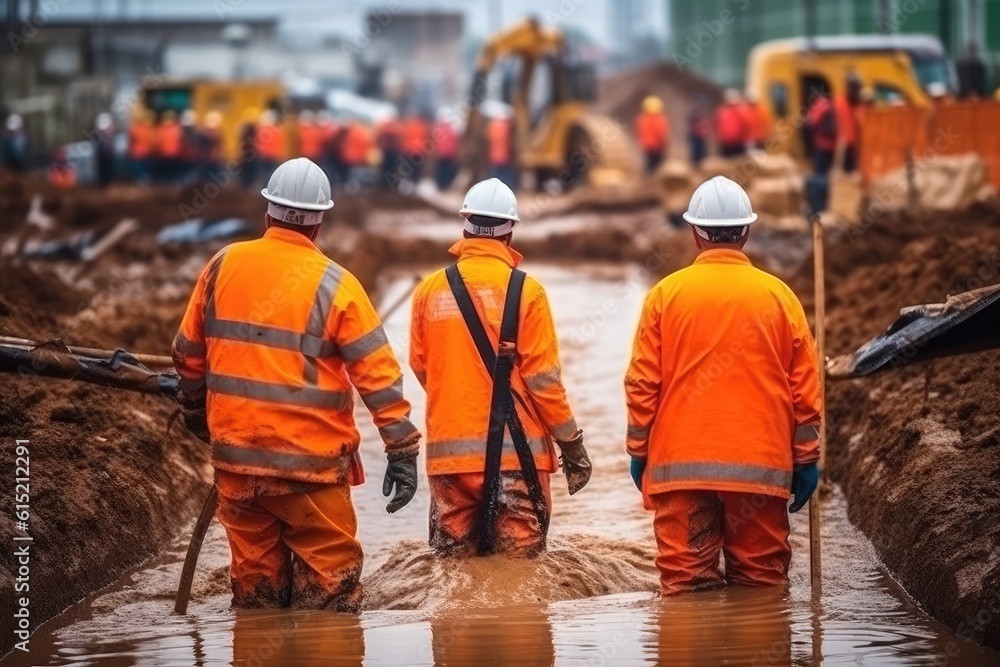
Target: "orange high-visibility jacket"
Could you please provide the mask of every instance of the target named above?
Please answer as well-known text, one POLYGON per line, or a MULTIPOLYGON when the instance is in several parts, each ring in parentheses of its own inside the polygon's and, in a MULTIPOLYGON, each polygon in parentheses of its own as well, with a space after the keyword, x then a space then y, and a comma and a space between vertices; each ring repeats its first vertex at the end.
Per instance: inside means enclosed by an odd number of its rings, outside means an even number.
POLYGON ((259 125, 257 129, 255 137, 256 145, 256 149, 260 158, 275 162, 283 161, 286 157, 286 141, 284 129, 281 125, 259 125))
POLYGON ((488 145, 489 163, 494 166, 504 166, 511 162, 511 122, 505 118, 492 118, 486 126, 486 134, 488 145))
POLYGON ((834 100, 838 136, 838 140, 848 146, 854 146, 857 141, 858 130, 857 125, 857 116, 846 96, 842 95, 838 95, 834 100))
MULTIPOLYGON (((430 475, 484 471, 492 383, 448 284, 443 269, 427 277, 415 291, 411 324, 410 365, 427 392, 427 470, 430 475)), ((566 442, 575 438, 579 430, 571 412, 561 378, 557 337, 545 292, 537 281, 527 276, 521 299, 516 363, 511 382, 515 403, 539 471, 552 472, 557 468, 552 439, 566 442)), ((458 267, 490 339, 496 347, 509 275, 523 257, 499 240, 467 239, 456 243, 449 251, 458 257, 458 267)), ((520 470, 510 434, 505 434, 501 470, 520 470)))
POLYGON ((371 412, 387 451, 413 445, 421 437, 409 419, 410 405, 403 396, 401 371, 376 312, 357 278, 325 256, 307 237, 289 229, 270 227, 261 239, 229 245, 216 255, 201 274, 173 345, 174 362, 185 390, 195 392, 206 386, 208 423, 213 449, 213 465, 220 470, 246 475, 268 476, 308 482, 333 483, 349 480, 360 439, 353 416, 352 384, 371 412))
POLYGON ((131 159, 143 159, 151 156, 156 150, 156 131, 152 125, 143 121, 136 121, 130 126, 129 133, 129 137, 128 154, 131 159))
POLYGON ((341 155, 344 162, 351 166, 364 166, 369 164, 369 155, 373 146, 373 136, 369 129, 358 121, 348 126, 345 131, 346 132, 341 150, 341 155))
POLYGON ((747 124, 745 116, 738 104, 723 104, 716 110, 716 132, 718 143, 727 145, 744 144, 749 139, 750 129, 747 124))
POLYGON ((321 156, 322 150, 322 128, 314 123, 308 122, 300 122, 298 126, 300 150, 302 155, 316 161, 321 156))
POLYGON ((183 148, 183 128, 179 123, 170 121, 160 125, 158 129, 160 156, 168 158, 176 158, 181 155, 183 148))
POLYGON ((670 140, 670 131, 668 119, 663 113, 653 113, 641 112, 636 116, 635 127, 636 137, 641 149, 645 151, 663 151, 670 140))
POLYGON ((645 302, 625 383, 628 411, 627 452, 632 456, 648 459, 642 490, 647 495, 675 490, 694 489, 746 492, 788 497, 793 465, 817 461, 821 402, 815 346, 801 305, 789 287, 774 277, 754 267, 740 250, 713 249, 702 252, 693 265, 666 277, 651 290, 645 302))
POLYGON ((429 131, 426 123, 420 117, 411 117, 406 119, 402 125, 402 148, 405 155, 416 155, 428 152, 429 148, 428 139, 429 131))

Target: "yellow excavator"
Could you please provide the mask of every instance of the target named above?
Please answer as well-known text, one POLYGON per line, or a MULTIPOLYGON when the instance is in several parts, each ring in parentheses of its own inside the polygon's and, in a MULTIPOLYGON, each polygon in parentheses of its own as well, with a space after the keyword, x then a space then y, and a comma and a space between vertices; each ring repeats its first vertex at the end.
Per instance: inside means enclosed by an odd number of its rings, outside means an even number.
POLYGON ((504 81, 503 98, 513 109, 512 124, 513 154, 517 169, 533 174, 538 187, 555 179, 565 189, 581 183, 596 187, 614 186, 627 181, 641 171, 639 153, 626 129, 611 119, 590 113, 587 105, 596 95, 596 79, 592 65, 573 58, 567 46, 564 34, 558 29, 540 25, 536 19, 530 18, 490 37, 483 46, 477 60, 461 157, 462 165, 470 181, 480 177, 486 172, 485 119, 480 105, 490 96, 489 75, 502 60, 516 59, 516 81, 504 81))

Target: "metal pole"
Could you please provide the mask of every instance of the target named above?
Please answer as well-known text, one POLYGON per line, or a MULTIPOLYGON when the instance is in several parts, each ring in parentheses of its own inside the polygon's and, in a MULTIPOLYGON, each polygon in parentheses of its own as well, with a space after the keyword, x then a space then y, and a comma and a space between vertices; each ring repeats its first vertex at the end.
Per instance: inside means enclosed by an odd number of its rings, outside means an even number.
POLYGON ((813 223, 815 324, 821 403, 821 421, 819 429, 820 451, 819 465, 821 472, 820 484, 809 503, 810 571, 810 578, 813 591, 818 594, 822 587, 821 572, 821 527, 820 500, 826 469, 827 414, 825 381, 826 377, 825 334, 825 272, 824 231, 821 223, 817 217, 813 223))

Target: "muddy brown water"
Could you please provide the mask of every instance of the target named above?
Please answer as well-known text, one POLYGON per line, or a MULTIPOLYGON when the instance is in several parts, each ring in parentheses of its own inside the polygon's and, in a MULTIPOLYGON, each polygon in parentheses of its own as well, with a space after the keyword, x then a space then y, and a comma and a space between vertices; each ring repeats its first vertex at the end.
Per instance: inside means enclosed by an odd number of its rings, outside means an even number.
MULTIPOLYGON (((635 322, 650 278, 635 266, 526 266, 546 284, 559 330, 566 385, 596 467, 588 489, 570 499, 561 476, 556 476, 550 550, 537 560, 479 559, 436 559, 426 546, 426 479, 414 503, 394 515, 386 515, 380 489, 385 464, 368 416, 359 410, 368 483, 354 492, 365 553, 366 610, 359 615, 293 611, 235 612, 229 609, 226 542, 222 530, 214 523, 202 551, 189 616, 172 615, 172 599, 188 536, 183 533, 166 553, 40 628, 32 637, 30 654, 12 653, 0 665, 508 665, 719 665, 1000 665, 1000 655, 959 638, 923 613, 892 580, 875 557, 870 543, 847 521, 845 501, 836 488, 823 497, 823 588, 817 597, 809 588, 807 512, 792 516, 793 563, 787 589, 733 589, 658 599, 651 522, 630 479, 622 443, 626 417, 621 384, 635 322)), ((385 322, 391 341, 402 359, 407 349, 408 305, 385 322)), ((411 373, 407 372, 407 390, 419 423, 423 420, 424 397, 411 373)), ((402 276, 385 290, 385 303, 394 302, 410 281, 402 276)))

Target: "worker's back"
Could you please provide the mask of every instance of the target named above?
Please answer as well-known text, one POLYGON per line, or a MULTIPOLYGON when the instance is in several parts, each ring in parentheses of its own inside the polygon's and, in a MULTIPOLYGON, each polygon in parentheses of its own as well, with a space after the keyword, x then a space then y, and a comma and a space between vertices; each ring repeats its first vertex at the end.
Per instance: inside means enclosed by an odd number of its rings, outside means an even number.
MULTIPOLYGON (((638 341, 660 356, 662 377, 656 414, 648 446, 653 481, 648 493, 695 488, 787 494, 792 466, 792 445, 796 422, 796 398, 792 394, 800 378, 790 378, 791 373, 815 371, 814 363, 798 363, 815 352, 802 308, 792 291, 776 278, 752 266, 739 250, 714 249, 703 252, 692 266, 664 278, 649 295, 650 322, 644 322, 638 341)), ((629 377, 628 382, 640 380, 655 382, 656 378, 629 377)))

